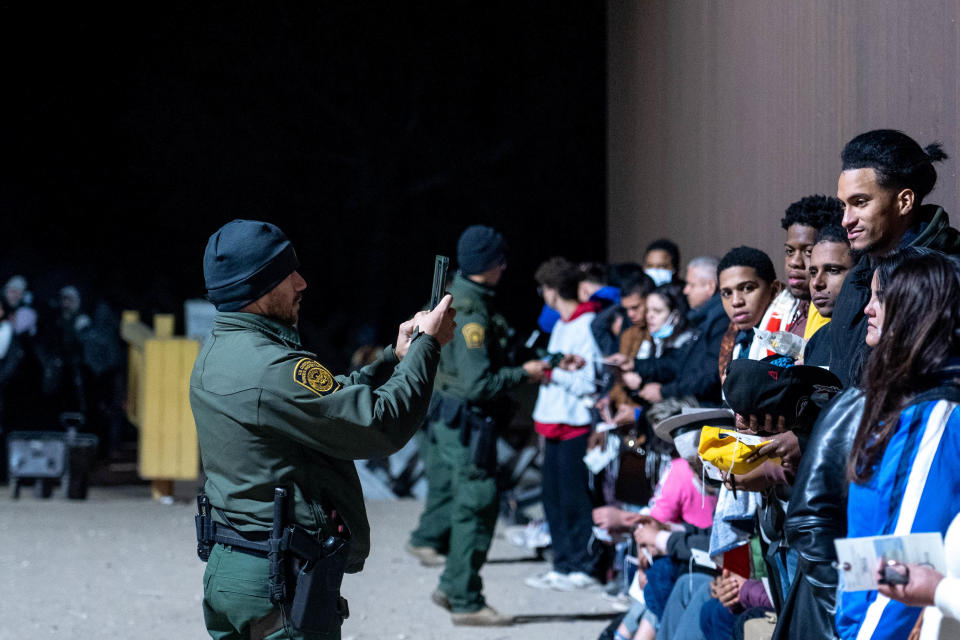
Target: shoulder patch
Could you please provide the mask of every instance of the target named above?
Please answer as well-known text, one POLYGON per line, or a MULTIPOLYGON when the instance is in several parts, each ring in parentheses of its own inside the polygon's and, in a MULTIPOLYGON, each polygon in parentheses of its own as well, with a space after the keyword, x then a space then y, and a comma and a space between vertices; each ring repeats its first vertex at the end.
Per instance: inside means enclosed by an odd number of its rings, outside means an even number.
POLYGON ((293 376, 293 380, 298 384, 310 390, 320 396, 326 395, 340 389, 341 385, 336 381, 331 372, 318 362, 309 358, 302 358, 297 363, 294 369, 293 376))
POLYGON ((469 323, 463 327, 462 331, 467 348, 472 349, 478 349, 483 347, 485 336, 485 330, 483 326, 477 323, 469 323))

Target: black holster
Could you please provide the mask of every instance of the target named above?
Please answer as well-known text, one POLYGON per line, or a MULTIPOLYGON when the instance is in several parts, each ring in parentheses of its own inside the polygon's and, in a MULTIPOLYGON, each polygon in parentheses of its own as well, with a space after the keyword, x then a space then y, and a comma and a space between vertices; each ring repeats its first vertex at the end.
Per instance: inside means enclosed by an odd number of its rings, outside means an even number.
POLYGON ((351 542, 347 537, 331 536, 321 543, 316 537, 297 525, 284 525, 286 491, 279 488, 275 492, 274 521, 268 538, 244 533, 224 524, 212 520, 209 500, 203 491, 198 497, 198 514, 195 518, 198 556, 206 563, 214 544, 220 543, 269 560, 269 591, 271 602, 279 607, 291 627, 303 633, 324 633, 338 630, 349 614, 347 601, 339 594, 351 542))
POLYGON ((467 417, 460 431, 461 443, 469 449, 471 462, 489 475, 495 475, 497 466, 497 457, 496 452, 497 432, 495 418, 486 416, 468 410, 466 413, 467 417))
MULTIPOLYGON (((495 475, 497 467, 497 424, 504 423, 498 414, 505 412, 498 403, 489 403, 482 405, 471 403, 461 398, 438 392, 434 392, 427 416, 428 425, 434 421, 439 421, 459 431, 460 441, 470 452, 470 462, 489 475, 495 475)), ((428 437, 435 443, 435 435, 428 428, 428 437)))
POLYGON ((295 629, 307 633, 320 633, 333 631, 340 628, 343 622, 350 615, 347 600, 340 596, 340 589, 344 573, 350 543, 340 538, 330 537, 324 542, 321 555, 311 560, 306 560, 298 556, 294 560, 293 565, 296 576, 293 599, 290 608, 290 622, 295 629))

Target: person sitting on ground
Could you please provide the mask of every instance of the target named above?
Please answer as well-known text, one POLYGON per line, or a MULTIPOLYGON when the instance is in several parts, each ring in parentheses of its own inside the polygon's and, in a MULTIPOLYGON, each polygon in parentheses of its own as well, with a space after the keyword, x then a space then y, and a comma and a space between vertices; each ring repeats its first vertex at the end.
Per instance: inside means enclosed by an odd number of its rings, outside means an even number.
POLYGON ((804 353, 804 363, 816 366, 829 366, 829 339, 830 323, 836 299, 853 264, 853 259, 845 230, 840 225, 830 225, 820 229, 809 259, 810 290, 813 306, 821 317, 829 321, 808 339, 804 353))
POLYGON ((644 602, 635 601, 617 630, 619 637, 645 640, 654 638, 659 618, 663 613, 666 600, 681 569, 687 570, 693 549, 705 550, 716 504, 717 485, 702 482, 702 464, 697 453, 700 431, 705 424, 733 423, 730 412, 723 410, 694 410, 658 423, 655 428, 656 436, 675 447, 678 454, 662 479, 648 514, 620 510, 613 507, 602 507, 594 510, 594 521, 600 527, 612 531, 633 529, 640 551, 637 583, 644 589, 644 602))

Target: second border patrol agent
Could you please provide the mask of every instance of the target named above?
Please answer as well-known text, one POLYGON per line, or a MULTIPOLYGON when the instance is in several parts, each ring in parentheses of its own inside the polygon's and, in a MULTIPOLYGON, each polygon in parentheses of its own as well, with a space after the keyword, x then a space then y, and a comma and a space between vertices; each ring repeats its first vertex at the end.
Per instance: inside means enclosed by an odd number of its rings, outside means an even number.
POLYGON ((333 375, 314 355, 302 348, 296 327, 301 297, 306 286, 293 247, 279 228, 263 221, 233 220, 211 235, 204 256, 204 274, 209 298, 218 308, 212 333, 199 354, 190 381, 190 400, 196 422, 212 520, 238 542, 237 546, 218 542, 211 548, 204 578, 203 614, 208 631, 213 639, 280 638, 340 638, 339 628, 319 634, 289 628, 286 609, 271 602, 270 560, 250 547, 266 540, 272 526, 275 488, 284 488, 289 494, 287 519, 319 541, 335 535, 350 536, 345 572, 360 571, 369 550, 369 526, 354 460, 388 455, 402 447, 417 430, 426 414, 442 345, 450 341, 455 327, 449 294, 432 312, 420 312, 411 320, 400 325, 396 348, 387 348, 380 359, 349 377, 333 375))
POLYGON ((496 430, 505 420, 502 404, 506 391, 526 382, 540 382, 546 363, 537 359, 516 367, 506 366, 506 344, 509 328, 493 306, 494 290, 506 267, 506 246, 502 236, 491 227, 475 225, 465 229, 458 242, 458 271, 450 289, 457 301, 459 330, 442 352, 429 419, 429 431, 423 442, 428 491, 426 508, 406 548, 427 566, 444 563, 440 551, 447 551, 445 569, 432 596, 433 602, 451 611, 453 624, 483 626, 506 625, 513 620, 486 605, 479 571, 486 559, 498 513, 498 496, 495 476, 496 430))

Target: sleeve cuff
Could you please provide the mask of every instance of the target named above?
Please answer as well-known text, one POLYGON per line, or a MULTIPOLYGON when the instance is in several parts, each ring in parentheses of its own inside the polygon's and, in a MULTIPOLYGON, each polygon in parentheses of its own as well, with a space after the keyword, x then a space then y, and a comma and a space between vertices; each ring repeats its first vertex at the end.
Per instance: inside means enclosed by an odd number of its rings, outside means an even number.
POLYGON ((671 531, 661 531, 657 533, 655 544, 657 549, 666 554, 667 548, 667 543, 669 538, 673 532, 671 531))
POLYGON ((395 365, 400 361, 396 354, 394 346, 386 346, 383 351, 381 356, 384 362, 388 364, 395 365))
POLYGON ((934 603, 944 616, 960 621, 960 578, 954 577, 944 577, 937 586, 934 597, 934 603))

